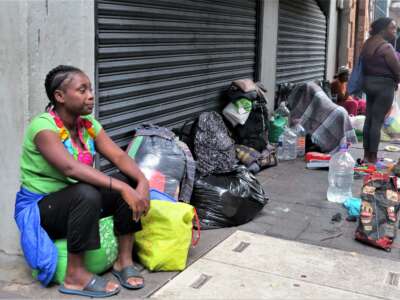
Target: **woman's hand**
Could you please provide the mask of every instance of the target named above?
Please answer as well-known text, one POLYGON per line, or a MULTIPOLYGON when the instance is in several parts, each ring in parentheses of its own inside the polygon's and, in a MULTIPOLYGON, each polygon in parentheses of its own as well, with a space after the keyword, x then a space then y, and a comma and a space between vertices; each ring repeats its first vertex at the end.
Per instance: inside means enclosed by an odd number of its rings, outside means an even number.
MULTIPOLYGON (((138 183, 135 192, 135 199, 140 202, 140 206, 144 206, 144 213, 147 213, 149 206, 149 185, 147 180, 144 175, 140 170, 134 160, 128 156, 128 154, 120 149, 107 135, 104 130, 101 130, 95 140, 96 144, 97 151, 108 159, 124 174, 134 180, 138 183)), ((127 199, 130 197, 126 194, 127 199)))
POLYGON ((145 205, 144 215, 146 215, 150 207, 149 190, 149 186, 148 182, 146 178, 145 178, 139 182, 137 186, 136 191, 140 196, 140 200, 143 201, 144 207, 145 205))
POLYGON ((127 184, 124 184, 123 189, 122 187, 121 194, 122 198, 126 201, 131 208, 133 212, 133 219, 137 222, 143 214, 148 208, 146 202, 143 198, 137 191, 127 184))

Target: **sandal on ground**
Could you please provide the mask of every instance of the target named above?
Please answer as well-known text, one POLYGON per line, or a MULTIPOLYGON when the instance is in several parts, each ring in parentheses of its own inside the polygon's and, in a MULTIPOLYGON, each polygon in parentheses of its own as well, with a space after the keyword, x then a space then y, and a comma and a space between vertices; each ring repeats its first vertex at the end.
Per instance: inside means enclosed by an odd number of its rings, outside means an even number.
POLYGON ((119 287, 112 291, 108 292, 106 289, 107 284, 109 281, 99 276, 95 275, 94 275, 86 286, 81 290, 71 289, 67 288, 63 285, 62 284, 58 290, 58 291, 65 294, 72 295, 76 295, 89 297, 96 298, 102 298, 109 297, 115 295, 120 292, 120 287, 119 287))
POLYGON ((144 282, 140 284, 133 285, 128 282, 129 277, 130 278, 145 279, 140 275, 139 271, 135 269, 133 265, 124 268, 120 271, 116 271, 115 269, 112 270, 112 274, 117 278, 122 286, 128 289, 140 289, 144 287, 144 282))

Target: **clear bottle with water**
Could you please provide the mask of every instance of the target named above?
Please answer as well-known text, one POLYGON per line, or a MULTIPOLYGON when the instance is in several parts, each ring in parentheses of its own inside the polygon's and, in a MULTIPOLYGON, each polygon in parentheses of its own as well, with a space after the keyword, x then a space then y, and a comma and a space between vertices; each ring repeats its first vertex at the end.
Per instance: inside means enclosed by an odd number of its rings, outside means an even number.
POLYGON ((275 112, 276 113, 282 116, 283 117, 289 117, 290 113, 290 111, 287 107, 285 102, 283 100, 279 105, 279 106, 275 112))
POLYGON ((297 156, 300 157, 304 157, 305 153, 305 149, 306 135, 305 129, 303 127, 299 122, 300 121, 296 121, 295 125, 293 128, 293 132, 294 130, 297 136, 297 156))
POLYGON ((327 198, 329 202, 343 203, 347 198, 352 197, 352 188, 354 172, 355 161, 351 155, 348 151, 348 146, 344 144, 340 146, 340 150, 331 157, 329 164, 329 171, 328 178, 329 186, 327 192, 327 198))
POLYGON ((278 140, 277 149, 277 154, 278 160, 282 160, 283 158, 283 133, 279 136, 278 140))
MULTIPOLYGON (((296 159, 297 155, 297 136, 295 132, 291 129, 288 127, 286 127, 280 138, 281 139, 282 147, 280 158, 279 157, 279 146, 278 148, 278 159, 283 160, 292 160, 296 159)), ((278 144, 279 145, 279 141, 278 144)))

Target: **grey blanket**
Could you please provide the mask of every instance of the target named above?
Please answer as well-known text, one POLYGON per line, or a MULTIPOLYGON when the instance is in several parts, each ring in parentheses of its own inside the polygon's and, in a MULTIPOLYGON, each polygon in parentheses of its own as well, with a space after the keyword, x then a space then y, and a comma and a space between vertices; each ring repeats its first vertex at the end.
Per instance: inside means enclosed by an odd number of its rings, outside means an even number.
POLYGON ((311 134, 311 138, 312 142, 319 146, 323 152, 330 152, 336 149, 344 137, 348 143, 357 143, 357 138, 354 130, 351 125, 347 111, 342 107, 335 104, 331 100, 318 85, 312 82, 308 82, 297 86, 290 94, 288 98, 288 106, 291 112, 290 117, 291 124, 294 119, 300 119, 300 123, 305 129, 307 134, 311 134))

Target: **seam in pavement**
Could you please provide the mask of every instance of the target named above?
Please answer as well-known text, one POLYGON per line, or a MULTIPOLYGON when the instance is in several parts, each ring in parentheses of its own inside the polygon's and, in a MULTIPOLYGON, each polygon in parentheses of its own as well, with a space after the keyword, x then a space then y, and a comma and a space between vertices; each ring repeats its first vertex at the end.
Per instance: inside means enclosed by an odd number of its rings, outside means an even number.
POLYGON ((311 221, 308 221, 307 224, 302 230, 295 238, 295 240, 299 240, 297 239, 310 227, 311 223, 311 221))
POLYGON ((8 252, 2 249, 0 249, 0 253, 6 256, 20 257, 23 258, 23 255, 19 253, 14 253, 8 252))
POLYGON ((295 278, 288 276, 271 272, 265 271, 260 270, 249 267, 242 266, 230 263, 228 263, 213 259, 204 257, 206 258, 202 258, 202 259, 222 264, 229 265, 239 268, 257 272, 271 275, 283 278, 285 278, 298 281, 312 284, 325 287, 332 288, 334 289, 352 293, 366 296, 370 297, 374 297, 378 299, 384 299, 386 300, 389 299, 381 296, 371 295, 364 293, 359 292, 346 289, 332 286, 324 284, 317 283, 299 278, 295 278))

